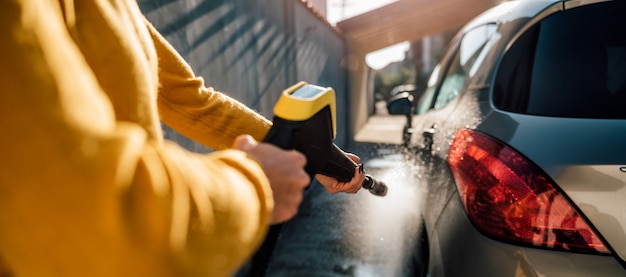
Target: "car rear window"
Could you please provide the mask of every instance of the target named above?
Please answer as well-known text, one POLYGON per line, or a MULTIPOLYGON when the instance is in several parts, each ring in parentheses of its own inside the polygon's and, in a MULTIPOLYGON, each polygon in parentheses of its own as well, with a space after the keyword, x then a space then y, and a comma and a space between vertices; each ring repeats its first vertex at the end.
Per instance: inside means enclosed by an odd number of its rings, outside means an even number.
POLYGON ((564 117, 597 118, 611 118, 622 119, 626 118, 626 15, 626 5, 623 0, 577 7, 550 15, 530 28, 514 42, 504 56, 499 67, 494 86, 494 105, 500 109, 518 113, 564 117))

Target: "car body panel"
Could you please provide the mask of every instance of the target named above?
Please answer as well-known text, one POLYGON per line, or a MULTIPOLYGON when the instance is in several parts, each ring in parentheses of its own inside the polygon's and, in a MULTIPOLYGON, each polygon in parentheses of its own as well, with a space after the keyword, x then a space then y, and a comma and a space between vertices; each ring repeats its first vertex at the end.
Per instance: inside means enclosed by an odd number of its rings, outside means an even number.
POLYGON ((623 203, 626 198, 626 173, 620 171, 620 165, 577 165, 563 167, 560 173, 556 176, 555 181, 565 188, 567 194, 587 217, 591 223, 595 226, 617 254, 623 259, 626 257, 626 207, 623 203))
POLYGON ((496 241, 486 237, 476 230, 465 214, 458 195, 454 195, 446 206, 441 218, 435 227, 438 229, 431 241, 436 241, 437 249, 431 247, 431 276, 466 276, 497 277, 516 276, 566 276, 570 277, 597 276, 625 276, 624 269, 616 258, 608 255, 590 255, 523 247, 496 241))

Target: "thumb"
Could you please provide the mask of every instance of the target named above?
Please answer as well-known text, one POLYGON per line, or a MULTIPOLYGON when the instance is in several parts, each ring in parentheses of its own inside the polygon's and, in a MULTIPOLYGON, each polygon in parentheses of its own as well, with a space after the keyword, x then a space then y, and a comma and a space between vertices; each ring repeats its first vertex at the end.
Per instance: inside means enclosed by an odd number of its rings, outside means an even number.
POLYGON ((358 163, 360 161, 360 157, 354 154, 350 153, 346 153, 346 154, 350 159, 356 163, 358 163))
POLYGON ((233 144, 232 148, 246 152, 248 152, 256 147, 257 147, 258 143, 252 136, 248 135, 239 135, 235 140, 233 144))

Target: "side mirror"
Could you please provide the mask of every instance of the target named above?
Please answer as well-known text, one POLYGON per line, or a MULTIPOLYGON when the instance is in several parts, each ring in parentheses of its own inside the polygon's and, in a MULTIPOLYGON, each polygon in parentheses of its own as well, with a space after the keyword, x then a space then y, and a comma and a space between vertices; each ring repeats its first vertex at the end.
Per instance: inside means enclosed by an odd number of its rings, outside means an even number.
POLYGON ((402 92, 392 97, 388 100, 387 107, 389 114, 396 115, 408 115, 412 113, 412 108, 414 105, 414 100, 413 95, 408 92, 402 92))

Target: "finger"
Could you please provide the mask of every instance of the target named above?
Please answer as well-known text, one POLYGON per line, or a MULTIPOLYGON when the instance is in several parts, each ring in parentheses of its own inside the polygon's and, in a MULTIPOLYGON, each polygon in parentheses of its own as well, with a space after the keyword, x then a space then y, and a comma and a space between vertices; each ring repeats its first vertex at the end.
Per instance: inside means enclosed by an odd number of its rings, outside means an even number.
POLYGON ((258 143, 252 136, 248 135, 239 135, 235 140, 233 144, 232 148, 240 150, 247 152, 255 148, 258 144, 258 143))
POLYGON ((350 184, 353 192, 354 193, 358 192, 361 188, 364 180, 365 178, 365 174, 361 169, 360 167, 355 169, 355 174, 350 184))
POLYGON ((347 183, 344 184, 344 191, 347 193, 353 194, 357 192, 360 188, 360 184, 355 180, 353 179, 351 182, 347 183))
POLYGON ((294 164, 299 167, 303 167, 306 165, 307 161, 306 156, 300 152, 299 152, 295 150, 290 150, 290 153, 292 156, 294 164))
POLYGON ((299 189, 303 190, 304 189, 310 185, 311 181, 311 179, 309 175, 303 170, 301 170, 299 176, 298 175, 299 185, 299 189))
POLYGON ((354 154, 350 153, 346 153, 346 154, 350 159, 356 163, 358 163, 360 161, 360 157, 354 154))
POLYGON ((326 187, 327 192, 331 194, 336 194, 342 191, 334 187, 326 187))
POLYGON ((356 194, 360 189, 361 188, 359 184, 358 186, 354 186, 352 190, 349 192, 352 194, 356 194))

